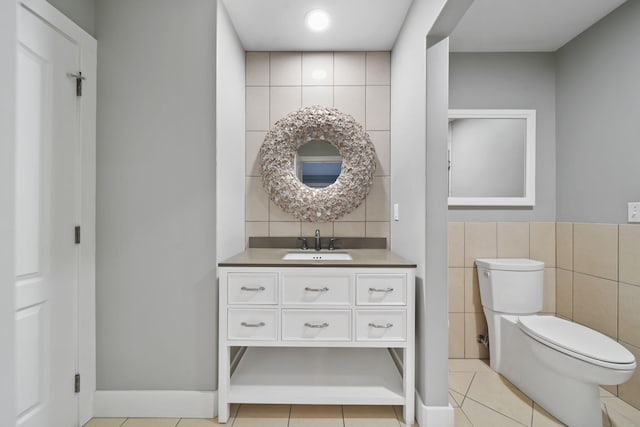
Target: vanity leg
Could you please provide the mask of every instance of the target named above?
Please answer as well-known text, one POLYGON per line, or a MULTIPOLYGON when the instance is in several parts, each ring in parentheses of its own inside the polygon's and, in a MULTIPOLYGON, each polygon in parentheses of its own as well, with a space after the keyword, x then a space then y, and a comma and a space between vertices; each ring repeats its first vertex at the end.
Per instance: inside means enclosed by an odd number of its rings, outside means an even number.
POLYGON ((403 356, 403 378, 405 398, 404 413, 404 423, 410 426, 414 425, 415 407, 415 359, 414 346, 412 342, 408 347, 404 349, 403 356))
POLYGON ((218 379, 218 423, 226 423, 228 420, 230 412, 230 406, 228 400, 228 395, 230 384, 230 348, 225 345, 219 349, 219 358, 218 362, 219 366, 218 379))

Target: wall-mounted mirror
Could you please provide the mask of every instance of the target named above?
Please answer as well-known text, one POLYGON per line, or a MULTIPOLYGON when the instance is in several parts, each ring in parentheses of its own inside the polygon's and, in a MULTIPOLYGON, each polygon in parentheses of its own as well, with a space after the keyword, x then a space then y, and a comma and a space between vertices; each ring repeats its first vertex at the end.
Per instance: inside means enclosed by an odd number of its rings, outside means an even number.
POLYGON ((295 160, 296 175, 301 182, 311 188, 324 188, 334 183, 338 178, 341 172, 342 158, 337 147, 330 142, 319 140, 314 140, 302 145, 298 148, 295 160))
POLYGON ((448 150, 449 154, 449 206, 534 206, 535 199, 535 110, 449 110, 448 150))

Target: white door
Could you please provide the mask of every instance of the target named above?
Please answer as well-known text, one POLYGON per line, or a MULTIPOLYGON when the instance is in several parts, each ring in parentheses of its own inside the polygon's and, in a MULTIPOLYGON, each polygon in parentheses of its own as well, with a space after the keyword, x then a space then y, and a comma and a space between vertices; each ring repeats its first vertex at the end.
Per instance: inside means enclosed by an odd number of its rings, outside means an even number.
POLYGON ((75 91, 76 81, 67 74, 77 72, 79 67, 79 51, 77 45, 25 7, 19 7, 18 32, 16 175, 16 222, 15 247, 16 325, 17 427, 72 427, 78 424, 78 400, 74 390, 74 378, 77 368, 78 344, 78 248, 74 241, 74 227, 79 221, 79 106, 75 91))

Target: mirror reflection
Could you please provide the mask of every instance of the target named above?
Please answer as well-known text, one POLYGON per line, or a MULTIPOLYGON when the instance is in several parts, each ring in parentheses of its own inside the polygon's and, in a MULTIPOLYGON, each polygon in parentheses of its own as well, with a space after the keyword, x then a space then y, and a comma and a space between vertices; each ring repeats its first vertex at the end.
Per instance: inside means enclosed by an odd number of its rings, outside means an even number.
POLYGON ((300 146, 297 152, 295 160, 296 175, 301 182, 311 188, 324 188, 334 183, 337 179, 341 172, 342 158, 337 147, 329 142, 320 140, 315 140, 300 146))

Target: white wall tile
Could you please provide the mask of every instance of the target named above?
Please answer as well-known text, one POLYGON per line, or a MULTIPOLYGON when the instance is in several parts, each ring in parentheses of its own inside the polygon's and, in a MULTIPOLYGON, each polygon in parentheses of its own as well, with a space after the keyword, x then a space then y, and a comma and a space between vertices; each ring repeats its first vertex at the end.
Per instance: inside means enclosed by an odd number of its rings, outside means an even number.
POLYGON ((334 86, 334 106, 342 112, 352 115, 356 121, 363 125, 365 124, 365 86, 334 86))
POLYGON ((312 86, 333 85, 333 53, 329 52, 304 52, 302 55, 302 85, 307 86, 312 86))
POLYGON ((301 86, 294 87, 284 86, 282 87, 271 87, 270 112, 270 126, 273 126, 274 123, 286 115, 297 110, 301 107, 301 86))
POLYGON ((247 131, 265 131, 269 129, 269 87, 246 87, 246 120, 245 125, 247 131))
POLYGON ((284 237, 295 237, 300 236, 301 229, 301 225, 300 221, 294 222, 269 222, 270 232, 270 236, 275 237, 281 236, 284 237))
POLYGON ((390 130, 390 86, 366 86, 366 130, 390 130))
POLYGON ((269 86, 269 52, 246 52, 246 86, 269 86))
POLYGON ((265 137, 266 133, 261 131, 259 132, 251 131, 253 132, 246 132, 245 145, 245 176, 261 176, 260 168, 259 151, 265 137))
POLYGON ((383 52, 366 52, 366 85, 390 85, 391 78, 390 75, 391 71, 390 60, 390 52, 385 51, 383 52))
POLYGON ((302 107, 308 106, 317 105, 332 108, 334 104, 333 99, 333 86, 302 86, 302 107))
POLYGON ((334 85, 365 85, 365 52, 334 52, 334 85))
POLYGON ((302 55, 298 52, 272 52, 270 62, 270 84, 273 86, 290 86, 301 85, 301 80, 302 68, 301 61, 302 55))
POLYGON ((377 161, 375 175, 378 176, 386 176, 390 175, 390 131, 370 131, 367 132, 370 136, 375 148, 377 161))
POLYGON ((339 238, 340 237, 365 237, 365 222, 334 222, 334 235, 339 238))

